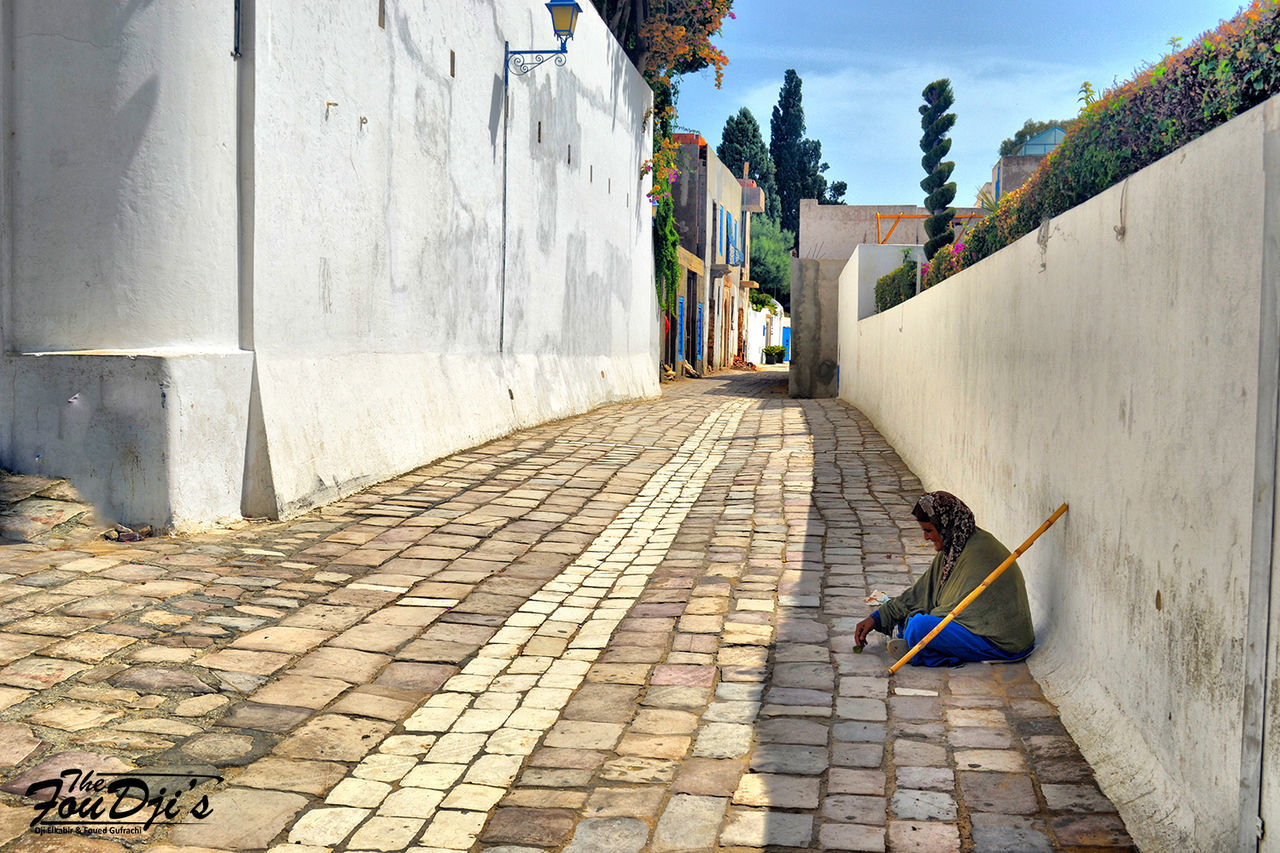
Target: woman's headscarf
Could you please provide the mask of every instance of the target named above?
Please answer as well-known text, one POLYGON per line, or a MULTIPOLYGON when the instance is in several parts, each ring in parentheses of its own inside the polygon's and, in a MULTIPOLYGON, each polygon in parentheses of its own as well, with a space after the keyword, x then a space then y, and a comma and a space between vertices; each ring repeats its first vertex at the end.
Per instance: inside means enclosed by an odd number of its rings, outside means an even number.
POLYGON ((973 512, 958 498, 946 491, 933 491, 921 496, 912 511, 917 520, 926 521, 934 526, 942 538, 942 582, 946 581, 963 549, 976 528, 973 512))

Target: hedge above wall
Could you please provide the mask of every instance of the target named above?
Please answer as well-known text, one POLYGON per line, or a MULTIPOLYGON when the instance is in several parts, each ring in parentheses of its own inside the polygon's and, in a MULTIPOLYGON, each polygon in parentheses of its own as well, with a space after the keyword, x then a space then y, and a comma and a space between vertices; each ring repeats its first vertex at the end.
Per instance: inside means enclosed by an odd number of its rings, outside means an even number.
POLYGON ((958 263, 948 265, 944 277, 977 262, 1039 227, 1041 223, 1084 201, 1280 91, 1280 0, 1254 0, 1248 8, 1178 53, 1168 56, 1087 106, 1070 126, 1061 145, 1042 161, 1038 169, 1023 186, 1003 197, 994 213, 968 232, 958 263))
POLYGON ((917 268, 916 262, 908 260, 904 264, 893 271, 877 279, 875 290, 875 302, 877 312, 882 312, 903 302, 915 295, 917 268))

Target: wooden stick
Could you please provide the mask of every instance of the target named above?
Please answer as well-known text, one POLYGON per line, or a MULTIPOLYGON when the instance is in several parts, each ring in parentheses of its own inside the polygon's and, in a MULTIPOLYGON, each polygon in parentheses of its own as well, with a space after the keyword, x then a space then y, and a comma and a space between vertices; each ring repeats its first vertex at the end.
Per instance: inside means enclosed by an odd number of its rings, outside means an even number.
POLYGON ((893 674, 907 663, 933 639, 961 612, 985 590, 992 583, 1047 530, 1067 511, 1068 505, 1064 503, 1018 548, 995 569, 989 574, 985 580, 951 610, 943 620, 902 657, 889 668, 889 674, 893 674))

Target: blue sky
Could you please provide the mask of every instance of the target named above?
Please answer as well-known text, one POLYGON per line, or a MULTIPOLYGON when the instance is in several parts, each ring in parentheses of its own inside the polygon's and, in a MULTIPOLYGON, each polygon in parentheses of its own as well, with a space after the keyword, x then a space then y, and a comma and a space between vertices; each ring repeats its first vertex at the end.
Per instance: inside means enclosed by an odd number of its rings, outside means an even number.
POLYGON ((726 119, 744 105, 754 113, 767 145, 770 117, 786 69, 795 68, 801 77, 808 137, 821 140, 828 180, 845 180, 849 186, 846 202, 864 204, 918 204, 922 202, 918 107, 925 84, 944 76, 952 80, 957 118, 949 159, 956 161, 957 205, 969 205, 990 174, 1001 140, 1013 135, 1026 119, 1059 119, 1077 114, 1079 85, 1087 79, 1099 91, 1166 53, 1170 37, 1181 37, 1183 45, 1237 12, 1244 0, 1165 0, 1159 3, 1130 0, 1067 2, 997 0, 970 4, 891 4, 852 0, 734 0, 736 20, 728 20, 716 42, 731 60, 719 91, 709 70, 683 77, 678 104, 680 126, 701 132, 715 147, 726 119))

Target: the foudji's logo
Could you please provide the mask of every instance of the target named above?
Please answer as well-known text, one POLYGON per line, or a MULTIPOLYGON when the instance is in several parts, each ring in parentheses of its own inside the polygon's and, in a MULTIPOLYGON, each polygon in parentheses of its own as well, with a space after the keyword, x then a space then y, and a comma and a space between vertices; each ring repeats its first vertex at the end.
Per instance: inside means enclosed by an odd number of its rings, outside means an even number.
POLYGON ((37 799, 30 827, 37 832, 89 834, 140 835, 154 827, 203 821, 213 812, 207 794, 195 791, 207 783, 222 782, 221 776, 193 772, 137 770, 123 773, 105 773, 69 767, 55 777, 37 781, 26 787, 26 796, 37 799))

